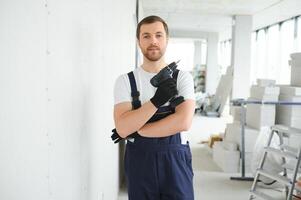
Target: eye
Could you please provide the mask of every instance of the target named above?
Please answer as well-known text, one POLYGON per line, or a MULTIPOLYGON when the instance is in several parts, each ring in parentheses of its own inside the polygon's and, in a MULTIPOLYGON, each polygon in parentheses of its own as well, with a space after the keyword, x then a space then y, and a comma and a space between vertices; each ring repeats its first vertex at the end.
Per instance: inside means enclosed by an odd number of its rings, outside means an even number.
POLYGON ((163 36, 160 34, 155 37, 160 38, 163 36))
POLYGON ((146 39, 150 38, 150 36, 148 35, 144 35, 143 38, 146 39))

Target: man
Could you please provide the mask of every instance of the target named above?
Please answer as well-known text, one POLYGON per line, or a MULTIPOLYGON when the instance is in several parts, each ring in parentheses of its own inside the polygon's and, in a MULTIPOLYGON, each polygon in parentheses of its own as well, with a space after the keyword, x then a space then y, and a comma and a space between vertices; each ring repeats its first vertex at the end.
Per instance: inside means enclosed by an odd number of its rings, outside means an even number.
POLYGON ((136 35, 139 46, 143 55, 143 62, 142 66, 137 68, 133 71, 132 75, 128 74, 121 75, 116 81, 114 91, 115 104, 114 109, 114 117, 116 129, 114 131, 118 138, 127 138, 125 158, 125 169, 128 191, 129 200, 194 200, 193 187, 193 173, 191 165, 191 153, 185 134, 181 131, 186 131, 190 128, 195 108, 193 80, 191 76, 188 72, 178 71, 170 78, 164 81, 156 88, 151 85, 150 80, 155 75, 168 64, 163 60, 168 41, 168 28, 165 22, 159 16, 150 16, 145 18, 138 24, 136 35), (169 101, 178 94, 186 100, 174 108, 169 105, 169 101))

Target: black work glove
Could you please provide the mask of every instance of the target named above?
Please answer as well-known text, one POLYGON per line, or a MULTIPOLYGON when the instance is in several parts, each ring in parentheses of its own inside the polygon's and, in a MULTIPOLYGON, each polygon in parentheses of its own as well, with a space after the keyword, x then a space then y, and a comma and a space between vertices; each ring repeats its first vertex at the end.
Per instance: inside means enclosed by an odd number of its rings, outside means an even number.
POLYGON ((111 136, 112 141, 115 143, 116 143, 120 142, 123 138, 118 134, 116 129, 114 129, 112 130, 113 134, 111 136))
POLYGON ((170 101, 170 106, 173 108, 175 108, 179 105, 185 101, 183 96, 179 96, 175 98, 172 98, 170 101))
MULTIPOLYGON (((113 134, 111 136, 112 141, 116 144, 117 143, 124 139, 124 138, 121 137, 118 133, 116 129, 114 129, 112 130, 113 134)), ((136 132, 134 133, 133 133, 126 137, 129 138, 135 138, 141 136, 136 132)))
POLYGON ((155 107, 158 108, 163 105, 167 102, 173 97, 177 95, 178 91, 177 92, 176 81, 172 78, 168 78, 168 79, 161 83, 158 87, 155 93, 155 94, 150 100, 155 107))

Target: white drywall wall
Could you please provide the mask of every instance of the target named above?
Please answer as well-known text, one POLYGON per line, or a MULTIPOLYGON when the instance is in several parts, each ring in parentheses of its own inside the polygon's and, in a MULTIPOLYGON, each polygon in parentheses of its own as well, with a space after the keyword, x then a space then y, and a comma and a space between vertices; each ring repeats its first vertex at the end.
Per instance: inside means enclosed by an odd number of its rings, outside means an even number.
POLYGON ((70 200, 88 199, 99 200, 103 199, 108 200, 116 199, 118 190, 118 147, 110 142, 110 132, 113 127, 112 109, 113 105, 113 87, 115 79, 120 73, 124 73, 134 68, 135 50, 135 26, 134 22, 135 0, 114 0, 110 1, 98 0, 47 0, 43 1, 31 0, 26 1, 8 0, 2 0, 0 4, 0 136, 0 199, 13 200, 39 200, 43 199, 70 200))

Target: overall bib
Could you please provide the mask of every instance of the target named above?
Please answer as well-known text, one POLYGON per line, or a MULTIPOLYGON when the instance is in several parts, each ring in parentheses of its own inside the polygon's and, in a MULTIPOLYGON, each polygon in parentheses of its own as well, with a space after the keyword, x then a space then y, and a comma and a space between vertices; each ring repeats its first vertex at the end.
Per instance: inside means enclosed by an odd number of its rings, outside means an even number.
MULTIPOLYGON (((193 183, 193 175, 191 155, 189 144, 181 144, 181 137, 179 132, 171 136, 158 138, 137 137, 133 140, 127 140, 125 155, 125 170, 128 192, 129 200, 194 200, 193 183)), ((175 112, 175 109, 170 106, 162 106, 157 111, 147 123, 154 122, 164 118, 175 112)), ((134 109, 140 108, 141 104, 139 97, 134 76, 132 72, 128 74, 130 81, 133 99, 132 104, 134 109)), ((173 78, 177 80, 178 71, 174 73, 173 78)))

